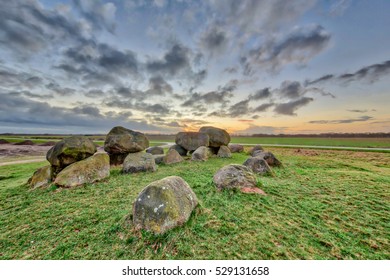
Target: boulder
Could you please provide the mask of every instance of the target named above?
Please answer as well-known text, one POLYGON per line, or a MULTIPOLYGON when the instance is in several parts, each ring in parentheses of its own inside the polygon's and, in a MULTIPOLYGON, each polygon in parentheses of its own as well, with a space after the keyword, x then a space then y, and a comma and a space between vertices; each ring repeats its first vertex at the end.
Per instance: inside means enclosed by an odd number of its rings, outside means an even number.
POLYGON ((180 177, 176 176, 171 176, 151 183, 142 190, 133 204, 133 223, 136 230, 144 229, 152 232, 156 234, 162 234, 171 229, 182 225, 188 221, 192 212, 199 203, 195 194, 191 189, 187 182, 180 177))
POLYGON ((153 155, 157 155, 164 154, 164 149, 162 147, 154 146, 152 147, 148 147, 150 148, 146 149, 146 152, 151 154, 153 155))
POLYGON ((179 145, 188 151, 193 151, 202 146, 209 146, 209 137, 207 134, 198 132, 179 132, 176 136, 175 142, 178 146, 179 145))
POLYGON ((206 161, 212 154, 211 150, 208 147, 202 146, 198 148, 192 153, 191 160, 194 161, 206 161))
POLYGON ((164 164, 168 164, 166 165, 177 163, 184 161, 184 160, 176 150, 172 149, 170 150, 169 150, 167 154, 164 156, 163 160, 164 164))
POLYGON ((242 192, 247 193, 264 193, 256 187, 257 183, 256 181, 256 177, 252 171, 247 167, 243 165, 235 164, 231 164, 226 166, 225 166, 218 170, 214 175, 213 180, 218 190, 229 189, 236 189, 242 192))
POLYGON ((217 156, 217 157, 222 158, 231 158, 232 156, 230 149, 226 146, 221 146, 218 151, 217 156))
POLYGON ((51 183, 52 179, 52 170, 50 165, 42 167, 35 171, 31 178, 28 181, 28 185, 33 189, 47 186, 51 183))
POLYGON ((209 145, 207 146, 214 147, 226 146, 229 144, 230 140, 230 136, 227 132, 227 131, 222 129, 210 126, 206 126, 200 128, 199 132, 204 133, 206 133, 209 137, 209 145))
POLYGON ((233 153, 239 153, 244 151, 244 146, 239 144, 229 144, 228 146, 232 154, 233 153))
POLYGON ((249 157, 243 164, 243 165, 248 167, 249 168, 255 173, 262 175, 269 173, 272 173, 272 170, 264 159, 257 157, 249 157))
POLYGON ((69 165, 58 174, 54 182, 58 186, 67 188, 82 185, 88 183, 93 183, 109 177, 110 173, 110 169, 109 156, 105 153, 98 153, 88 158, 69 165))
POLYGON ((163 162, 165 155, 153 155, 154 161, 155 159, 155 164, 159 164, 163 163, 163 162))
POLYGON ((107 153, 112 154, 125 154, 139 152, 145 150, 149 145, 149 141, 147 137, 143 133, 135 131, 119 126, 118 126, 111 129, 109 133, 107 134, 104 145, 104 149, 107 153))
POLYGON ((188 151, 181 146, 176 144, 172 145, 169 149, 169 150, 173 149, 177 151, 181 156, 186 156, 188 152, 188 151))
POLYGON ((95 144, 89 138, 82 136, 75 136, 66 138, 56 143, 46 154, 46 158, 52 166, 54 178, 58 172, 65 168, 67 166, 78 161, 83 160, 93 155, 97 151, 95 144))
POLYGON ((261 152, 265 150, 259 145, 255 145, 254 147, 249 150, 249 153, 252 157, 256 155, 255 154, 259 152, 259 151, 261 152))
POLYGON ((157 165, 156 167, 154 156, 151 154, 142 152, 138 152, 136 153, 132 153, 128 154, 123 163, 123 167, 122 172, 125 173, 129 173, 146 172, 150 171, 153 172, 157 170, 157 165))
POLYGON ((267 162, 269 166, 275 167, 279 167, 282 166, 282 163, 275 157, 273 153, 269 152, 259 152, 261 153, 256 153, 256 157, 262 158, 263 159, 267 162))

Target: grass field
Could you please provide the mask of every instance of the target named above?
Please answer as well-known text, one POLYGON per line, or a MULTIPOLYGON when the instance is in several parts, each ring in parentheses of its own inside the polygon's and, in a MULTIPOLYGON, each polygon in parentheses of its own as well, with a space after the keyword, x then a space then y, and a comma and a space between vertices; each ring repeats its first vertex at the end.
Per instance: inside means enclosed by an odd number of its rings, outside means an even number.
MULTIPOLYGON (((380 148, 390 148, 390 138, 332 138, 310 137, 305 137, 301 138, 295 137, 232 137, 231 141, 232 143, 251 144, 268 144, 291 145, 325 146, 348 147, 380 148)), ((0 136, 0 139, 4 139, 13 143, 20 142, 24 140, 31 140, 38 145, 50 141, 57 141, 67 136, 0 136)), ((175 135, 150 135, 148 138, 153 146, 175 141, 175 135)), ((104 136, 89 136, 99 145, 104 145, 104 136)))
POLYGON ((231 160, 214 158, 204 163, 188 162, 170 166, 159 166, 158 172, 123 176, 118 169, 111 170, 111 178, 99 183, 70 189, 59 189, 54 186, 44 189, 31 190, 24 184, 34 171, 46 163, 35 163, 0 167, 0 259, 7 259, 390 259, 390 222, 389 218, 390 202, 390 154, 384 153, 309 150, 298 153, 295 149, 273 148, 272 150, 284 164, 284 168, 274 168, 275 177, 258 177, 259 186, 269 195, 263 196, 233 192, 217 192, 212 182, 212 177, 216 170, 229 163, 242 163, 248 156, 244 154, 235 154, 231 160), (170 175, 179 175, 188 182, 201 202, 188 223, 163 235, 155 236, 146 232, 135 232, 132 227, 130 216, 133 201, 141 190, 149 183, 170 175))

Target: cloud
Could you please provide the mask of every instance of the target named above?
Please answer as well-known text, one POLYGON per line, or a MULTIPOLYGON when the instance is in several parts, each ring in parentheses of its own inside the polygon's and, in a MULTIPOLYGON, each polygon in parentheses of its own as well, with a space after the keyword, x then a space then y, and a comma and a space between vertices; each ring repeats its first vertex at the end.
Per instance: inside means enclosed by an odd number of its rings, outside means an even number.
POLYGON ((84 127, 84 131, 105 132, 116 125, 122 125, 135 130, 148 131, 161 131, 165 129, 149 124, 143 121, 135 121, 128 118, 132 115, 128 112, 125 114, 111 112, 106 114, 101 112, 97 107, 89 105, 80 105, 72 108, 68 108, 53 106, 45 102, 36 101, 20 96, 2 92, 0 94, 2 102, 0 104, 0 122, 12 126, 17 126, 21 127, 26 126, 30 128, 34 127, 41 130, 47 128, 55 129, 61 127, 62 134, 67 128, 74 132, 79 132, 80 127, 84 127), (18 107, 18 110, 13 109, 18 107))
POLYGON ((223 29, 216 25, 212 25, 207 29, 205 31, 201 36, 200 40, 200 44, 202 48, 205 52, 208 52, 213 55, 218 55, 222 53, 226 48, 228 44, 228 38, 226 33, 223 29))
POLYGON ((295 111, 301 107, 302 107, 308 104, 314 100, 315 99, 307 97, 303 97, 297 100, 285 103, 277 104, 274 109, 274 112, 278 114, 284 115, 288 115, 292 116, 296 115, 295 111))
POLYGON ((251 111, 254 113, 263 112, 267 111, 270 107, 271 107, 275 105, 274 103, 265 103, 260 105, 251 111))
POLYGON ((363 122, 374 119, 370 116, 360 116, 362 117, 348 119, 330 120, 321 120, 309 121, 309 123, 314 124, 341 124, 359 122, 363 122))
POLYGON ((228 113, 227 114, 228 116, 233 118, 245 115, 249 113, 250 112, 249 103, 250 100, 248 99, 239 102, 233 105, 228 109, 228 113))
POLYGON ((50 82, 52 83, 47 84, 45 87, 55 93, 61 96, 67 96, 75 94, 76 90, 71 88, 65 87, 63 87, 56 83, 50 82))
POLYGON ((263 126, 260 126, 253 124, 249 124, 249 125, 246 129, 242 130, 238 130, 234 132, 234 134, 243 135, 262 134, 276 134, 285 133, 285 131, 289 128, 285 127, 263 126))
POLYGON ((252 95, 250 95, 249 99, 254 100, 258 100, 265 99, 271 97, 271 92, 269 87, 267 88, 266 88, 256 91, 256 93, 252 95))
POLYGON ((173 87, 168 83, 160 76, 154 76, 149 79, 149 88, 146 92, 147 95, 149 96, 153 95, 162 96, 166 94, 167 93, 173 93, 173 87))
POLYGON ((65 40, 81 41, 86 37, 82 33, 81 23, 54 9, 52 10, 46 9, 37 1, 33 0, 29 1, 14 0, 12 1, 3 1, 0 13, 0 43, 2 46, 24 58, 28 57, 32 54, 42 50, 54 43, 57 44, 61 43, 65 40))
POLYGON ((103 4, 99 1, 93 0, 73 0, 74 3, 84 17, 97 29, 101 29, 105 28, 110 32, 115 32, 115 19, 116 7, 114 3, 110 2, 103 4))
POLYGON ((360 68, 360 69, 352 73, 347 73, 339 75, 331 74, 326 75, 314 80, 310 81, 306 81, 306 85, 310 85, 332 81, 333 82, 337 82, 345 85, 355 81, 363 81, 373 83, 390 73, 390 60, 380 63, 374 64, 360 68))
POLYGON ((270 40, 262 44, 258 47, 250 50, 247 54, 241 57, 241 63, 245 75, 252 75, 258 68, 265 69, 271 72, 279 72, 284 65, 293 64, 303 65, 320 53, 328 46, 331 36, 321 25, 297 28, 292 33, 281 39, 277 40, 270 40))

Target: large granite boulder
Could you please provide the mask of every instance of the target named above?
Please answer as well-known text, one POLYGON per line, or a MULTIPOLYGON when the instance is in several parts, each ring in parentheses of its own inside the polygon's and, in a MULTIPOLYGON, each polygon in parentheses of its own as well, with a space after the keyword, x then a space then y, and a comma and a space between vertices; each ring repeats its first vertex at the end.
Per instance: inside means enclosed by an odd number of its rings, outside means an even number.
POLYGON ((104 149, 110 156, 111 165, 121 164, 128 154, 142 151, 149 147, 149 141, 147 137, 143 133, 135 131, 119 126, 112 128, 106 137, 104 145, 104 149))
POLYGON ((212 155, 212 151, 208 147, 202 146, 198 148, 192 153, 191 160, 194 161, 205 161, 212 155))
POLYGON ((269 166, 275 167, 279 167, 282 166, 282 163, 277 159, 273 153, 269 152, 257 152, 259 153, 255 153, 255 157, 258 157, 263 159, 267 162, 269 166))
POLYGON ((163 160, 164 164, 168 164, 166 165, 177 163, 184 161, 184 160, 176 150, 172 149, 170 150, 169 150, 167 154, 164 156, 163 160))
POLYGON ((218 128, 210 126, 206 126, 200 128, 199 132, 204 133, 206 133, 209 137, 209 145, 207 146, 214 147, 227 146, 229 143, 231 138, 230 137, 229 133, 225 130, 218 128))
POLYGON ((63 169, 67 166, 78 161, 85 159, 93 155, 97 150, 96 145, 89 138, 81 136, 75 136, 66 138, 56 143, 46 154, 46 158, 51 164, 54 177, 63 169))
POLYGON ((98 153, 88 158, 69 165, 58 174, 54 182, 57 186, 68 188, 77 186, 82 185, 88 183, 93 183, 109 177, 110 173, 110 169, 109 156, 104 153, 98 153))
POLYGON ((150 147, 146 149, 146 152, 151 154, 153 155, 157 155, 164 154, 164 149, 162 147, 154 146, 152 147, 150 147))
POLYGON ((157 170, 157 166, 156 165, 154 156, 151 154, 143 152, 139 152, 135 153, 132 153, 128 154, 123 163, 122 173, 127 173, 148 172, 148 171, 153 172, 157 170))
POLYGON ((209 137, 207 134, 198 132, 179 132, 176 136, 175 142, 178 146, 179 145, 188 151, 194 151, 198 148, 202 146, 209 146, 209 137))
POLYGON ((264 151, 264 150, 261 145, 256 145, 249 150, 249 154, 253 157, 257 155, 259 153, 264 151))
POLYGON ((222 158, 231 158, 232 156, 230 149, 226 146, 221 146, 218 151, 217 156, 217 157, 222 158))
POLYGON ((239 144, 229 144, 228 146, 232 154, 233 153, 239 153, 244 151, 244 146, 239 144))
POLYGON ((231 189, 235 189, 245 193, 254 193, 265 194, 261 189, 257 188, 256 176, 254 174, 249 168, 243 165, 235 164, 230 164, 223 167, 216 172, 213 178, 213 180, 218 190, 231 189))
POLYGON ((175 150, 182 156, 186 156, 188 152, 188 151, 181 146, 176 144, 172 145, 169 149, 170 150, 174 149, 175 150))
POLYGON ((272 171, 270 167, 267 163, 263 158, 255 157, 249 157, 243 164, 243 165, 248 167, 249 168, 255 173, 262 175, 267 174, 272 174, 272 171))
POLYGON ((180 177, 176 176, 171 176, 151 183, 143 189, 136 199, 133 205, 133 224, 137 230, 144 229, 152 232, 156 234, 161 234, 173 228, 180 226, 187 222, 192 212, 198 203, 197 197, 190 187, 187 182, 180 177))
POLYGON ((52 179, 52 170, 50 165, 42 167, 35 171, 31 178, 29 178, 28 183, 29 186, 34 189, 37 188, 48 186, 51 183, 52 179))

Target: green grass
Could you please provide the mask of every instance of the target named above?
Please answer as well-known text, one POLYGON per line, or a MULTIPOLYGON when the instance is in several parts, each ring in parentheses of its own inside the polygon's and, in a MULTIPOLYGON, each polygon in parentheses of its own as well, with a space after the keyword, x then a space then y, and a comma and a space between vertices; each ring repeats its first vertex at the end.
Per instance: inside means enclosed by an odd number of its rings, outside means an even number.
POLYGON ((310 138, 280 137, 232 137, 232 143, 253 144, 269 144, 292 145, 298 145, 321 146, 356 147, 379 148, 390 148, 390 138, 310 138))
POLYGON ((291 149, 275 148, 271 150, 284 162, 284 168, 274 168, 276 177, 258 177, 259 186, 269 195, 263 196, 233 192, 217 192, 212 182, 212 177, 216 170, 229 163, 242 163, 248 156, 244 154, 235 154, 231 160, 214 158, 204 163, 190 162, 169 166, 159 166, 158 172, 123 176, 118 169, 112 169, 110 178, 100 183, 69 189, 59 189, 54 186, 44 189, 31 190, 24 184, 33 171, 46 163, 35 163, 0 167, 0 259, 7 259, 390 259, 390 222, 389 218, 390 202, 390 155, 385 153, 330 151, 318 151, 307 153, 298 153, 291 149), (148 183, 172 175, 178 175, 185 179, 195 192, 200 202, 188 223, 181 227, 159 236, 133 230, 130 217, 132 203, 138 194, 148 183))

